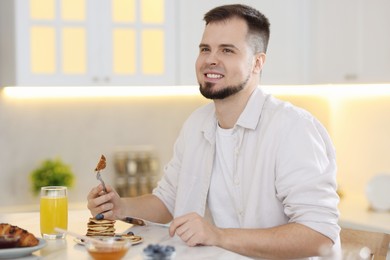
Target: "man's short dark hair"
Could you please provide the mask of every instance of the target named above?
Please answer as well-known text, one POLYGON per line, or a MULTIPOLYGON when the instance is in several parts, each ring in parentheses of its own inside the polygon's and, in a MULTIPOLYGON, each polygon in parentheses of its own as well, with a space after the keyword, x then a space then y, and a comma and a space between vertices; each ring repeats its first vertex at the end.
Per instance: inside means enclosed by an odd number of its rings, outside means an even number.
POLYGON ((246 23, 248 27, 248 38, 252 46, 255 53, 260 52, 266 53, 269 39, 270 35, 270 25, 269 21, 267 17, 257 10, 249 6, 240 4, 235 4, 231 5, 225 5, 214 8, 207 12, 204 16, 204 20, 207 26, 210 23, 224 21, 235 17, 243 19, 246 23))

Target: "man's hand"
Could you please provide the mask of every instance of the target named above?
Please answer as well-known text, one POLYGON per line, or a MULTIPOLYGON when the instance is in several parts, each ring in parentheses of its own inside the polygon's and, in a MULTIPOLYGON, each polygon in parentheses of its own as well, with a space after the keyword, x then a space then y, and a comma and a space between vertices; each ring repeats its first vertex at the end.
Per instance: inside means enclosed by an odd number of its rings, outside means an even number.
POLYGON ((115 190, 111 186, 107 185, 107 189, 108 193, 103 192, 103 187, 100 183, 100 185, 92 189, 87 196, 88 202, 87 206, 91 213, 94 217, 99 214, 103 214, 103 219, 109 219, 114 220, 121 216, 120 211, 121 213, 122 207, 122 202, 119 196, 115 190))
POLYGON ((177 235, 189 246, 205 245, 212 246, 217 246, 246 256, 264 258, 268 259, 273 258, 280 258, 284 259, 299 258, 320 255, 323 253, 320 249, 330 250, 333 244, 331 240, 323 235, 303 225, 296 223, 291 223, 271 228, 263 229, 249 229, 229 228, 225 229, 216 227, 208 222, 196 213, 190 213, 185 215, 175 218, 170 225, 169 232, 170 236, 177 235))
POLYGON ((217 246, 220 238, 222 236, 222 232, 220 229, 206 221, 205 219, 196 213, 190 213, 185 215, 175 218, 172 222, 170 226, 169 231, 170 236, 174 236, 176 234, 189 246, 206 245, 210 245, 217 246))

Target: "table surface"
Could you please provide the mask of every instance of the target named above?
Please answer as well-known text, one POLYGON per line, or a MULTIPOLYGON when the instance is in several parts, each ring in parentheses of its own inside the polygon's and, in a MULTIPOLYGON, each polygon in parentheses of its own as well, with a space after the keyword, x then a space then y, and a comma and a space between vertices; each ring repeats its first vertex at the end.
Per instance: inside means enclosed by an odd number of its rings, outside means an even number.
MULTIPOLYGON (((132 246, 124 259, 142 259, 142 250, 149 244, 171 245, 175 247, 177 254, 176 259, 251 259, 217 247, 189 247, 176 237, 170 238, 167 228, 157 227, 139 227, 130 225, 117 220, 115 224, 116 232, 119 233, 130 230, 143 238, 143 242, 137 245, 132 246)), ((359 200, 355 199, 343 199, 339 205, 341 213, 340 225, 345 227, 390 233, 390 212, 376 212, 368 210, 369 204, 363 199, 359 200)), ((31 255, 19 259, 75 259, 79 260, 88 259, 92 259, 87 252, 85 247, 76 243, 73 237, 69 236, 63 240, 53 241, 47 240, 47 246, 31 255)), ((34 206, 34 211, 0 213, 0 223, 7 223, 19 226, 29 231, 40 238, 40 221, 39 214, 34 206)), ((81 206, 73 207, 69 212, 68 230, 81 234, 85 234, 87 229, 87 224, 90 214, 84 204, 81 206)), ((390 259, 390 251, 387 259, 390 259)))
POLYGON ((346 228, 360 229, 369 231, 382 232, 390 234, 390 211, 375 211, 371 210, 368 201, 362 196, 356 196, 352 197, 347 197, 341 200, 339 206, 340 214, 339 225, 346 228))
MULTIPOLYGON (((150 226, 144 227, 134 226, 118 221, 115 223, 116 233, 131 231, 143 238, 143 242, 132 246, 126 255, 123 259, 143 260, 142 251, 147 245, 152 244, 170 245, 175 247, 176 251, 176 259, 251 259, 241 255, 228 251, 218 247, 207 246, 189 247, 177 237, 170 237, 168 233, 168 229, 164 227, 150 226)), ((85 247, 76 243, 74 238, 68 235, 65 239, 55 240, 47 240, 47 245, 43 248, 35 252, 28 256, 19 259, 75 259, 79 260, 88 259, 92 259, 89 255, 85 247)), ((0 214, 0 223, 7 223, 18 226, 27 230, 40 238, 40 221, 39 212, 27 212, 25 213, 14 213, 0 214)), ((81 234, 85 234, 87 229, 87 225, 90 214, 88 210, 70 210, 68 216, 68 230, 74 232, 81 234)))

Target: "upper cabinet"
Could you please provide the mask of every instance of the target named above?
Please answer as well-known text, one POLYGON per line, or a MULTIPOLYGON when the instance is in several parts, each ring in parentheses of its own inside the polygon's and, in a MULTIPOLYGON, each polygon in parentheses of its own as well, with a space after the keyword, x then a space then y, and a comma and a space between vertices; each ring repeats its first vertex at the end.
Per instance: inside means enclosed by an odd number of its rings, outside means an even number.
MULTIPOLYGON (((214 7, 231 1, 223 0, 204 0, 190 1, 168 0, 0 0, 0 86, 9 85, 193 85, 197 83, 194 66, 198 53, 198 45, 202 36, 204 27, 203 14, 214 7)), ((384 0, 367 1, 363 0, 313 0, 291 1, 244 0, 240 1, 261 10, 271 21, 271 37, 266 62, 262 76, 262 84, 314 84, 349 83, 375 83, 390 82, 390 31, 387 27, 390 23, 390 1, 384 0)))
POLYGON ((309 16, 310 29, 308 60, 307 72, 308 78, 307 83, 379 83, 390 82, 390 31, 387 26, 390 25, 390 16, 387 14, 390 9, 390 1, 386 0, 364 1, 366 0, 353 0, 337 1, 334 0, 330 1, 312 1, 309 16))
MULTIPOLYGON (((388 13, 390 6, 390 0, 377 0, 373 1, 361 0, 325 0, 280 1, 258 0, 243 0, 239 2, 254 6, 269 18, 271 25, 271 35, 262 77, 261 84, 290 84, 375 83, 390 82, 390 31, 387 27, 390 23, 390 17, 388 13)), ((178 57, 180 73, 178 76, 181 84, 194 84, 196 81, 193 64, 196 58, 197 52, 196 47, 202 35, 204 24, 202 20, 203 14, 211 8, 232 1, 220 0, 211 1, 205 0, 189 1, 178 6, 179 36, 178 35, 179 49, 190 51, 180 53, 178 57)))
POLYGON ((2 12, 8 16, 9 20, 0 22, 7 22, 10 28, 2 28, 2 35, 5 30, 10 37, 1 47, 2 54, 7 55, 7 64, 3 59, 0 70, 0 85, 174 85, 175 64, 174 7, 173 0, 20 0, 12 1, 6 0, 1 5, 2 12), (8 65, 8 69, 2 68, 8 65))

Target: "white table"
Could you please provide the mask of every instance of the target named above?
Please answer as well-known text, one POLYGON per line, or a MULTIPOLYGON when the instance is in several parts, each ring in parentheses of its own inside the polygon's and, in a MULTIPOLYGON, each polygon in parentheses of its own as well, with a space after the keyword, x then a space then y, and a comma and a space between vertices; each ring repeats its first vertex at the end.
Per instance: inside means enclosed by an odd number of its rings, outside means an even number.
MULTIPOLYGON (((162 245, 170 245, 175 247, 176 251, 176 259, 227 259, 231 260, 238 259, 251 259, 241 255, 216 247, 205 246, 193 247, 189 247, 182 242, 178 237, 171 238, 168 233, 168 229, 163 227, 157 227, 153 226, 147 227, 141 227, 133 226, 122 222, 118 221, 115 223, 116 233, 123 232, 129 229, 144 239, 142 243, 132 246, 124 259, 142 260, 142 250, 149 244, 154 244, 158 243, 162 245)), ((85 247, 77 244, 72 236, 68 236, 63 240, 47 240, 47 246, 35 252, 31 255, 19 259, 54 259, 58 260, 67 259, 77 260, 92 259, 89 255, 85 247)), ((18 226, 27 230, 40 238, 40 223, 39 212, 27 212, 25 213, 16 213, 0 214, 0 223, 7 223, 18 226)), ((85 235, 87 229, 87 225, 90 214, 88 210, 70 210, 68 217, 68 230, 85 235)))
MULTIPOLYGON (((339 209, 341 213, 339 223, 340 227, 348 228, 371 231, 378 232, 382 232, 390 234, 390 212, 377 212, 369 209, 369 204, 367 200, 362 196, 356 196, 354 197, 347 197, 342 199, 339 205, 339 209)), ((389 247, 388 254, 386 260, 390 260, 390 244, 389 247)))
POLYGON ((369 203, 365 198, 361 196, 360 197, 347 197, 342 199, 339 205, 339 209, 341 214, 339 222, 340 226, 348 228, 358 229, 377 232, 382 232, 390 234, 390 211, 382 212, 377 212, 369 209, 369 203))

